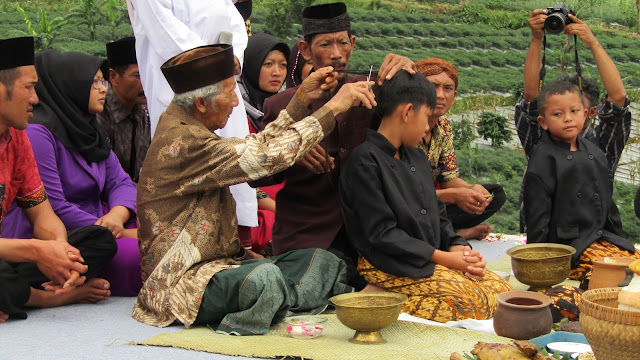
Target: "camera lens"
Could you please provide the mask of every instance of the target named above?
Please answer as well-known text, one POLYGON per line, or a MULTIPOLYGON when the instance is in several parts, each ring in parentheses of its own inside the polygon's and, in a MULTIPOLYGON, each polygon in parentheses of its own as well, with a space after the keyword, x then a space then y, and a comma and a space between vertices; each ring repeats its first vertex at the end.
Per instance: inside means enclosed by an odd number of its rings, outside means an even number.
POLYGON ((565 26, 566 20, 565 16, 563 14, 555 13, 550 15, 549 15, 545 21, 544 25, 544 29, 546 33, 553 34, 558 34, 562 32, 565 26))

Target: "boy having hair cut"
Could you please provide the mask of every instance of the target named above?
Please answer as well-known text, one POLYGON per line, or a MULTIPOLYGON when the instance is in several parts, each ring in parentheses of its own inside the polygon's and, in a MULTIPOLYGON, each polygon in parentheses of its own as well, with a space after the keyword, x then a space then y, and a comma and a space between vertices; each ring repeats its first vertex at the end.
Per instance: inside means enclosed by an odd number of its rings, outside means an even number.
POLYGON ((472 250, 467 241, 456 233, 446 215, 445 206, 436 196, 430 165, 418 145, 429 128, 428 119, 436 105, 436 93, 432 84, 421 75, 400 71, 394 77, 375 89, 378 104, 372 126, 378 131, 369 130, 366 141, 354 150, 346 165, 340 180, 340 196, 345 215, 349 239, 359 253, 358 270, 369 284, 363 291, 392 291, 406 294, 409 300, 403 304, 402 311, 420 317, 441 322, 466 318, 487 319, 492 317, 497 305, 496 294, 513 289, 510 284, 485 268, 485 261, 478 251, 472 250))
MULTIPOLYGON (((630 241, 621 237, 622 227, 617 207, 613 200, 613 183, 608 171, 607 159, 601 149, 580 135, 587 126, 586 122, 588 110, 582 94, 576 85, 562 79, 556 79, 548 84, 542 91, 537 99, 539 112, 538 122, 545 131, 540 142, 532 151, 523 183, 524 203, 523 209, 527 224, 528 243, 550 242, 569 245, 577 249, 572 259, 572 268, 569 277, 575 280, 589 280, 591 272, 593 258, 602 256, 615 257, 640 257, 640 251, 636 250, 630 241)), ((585 281, 581 287, 587 286, 585 281)))

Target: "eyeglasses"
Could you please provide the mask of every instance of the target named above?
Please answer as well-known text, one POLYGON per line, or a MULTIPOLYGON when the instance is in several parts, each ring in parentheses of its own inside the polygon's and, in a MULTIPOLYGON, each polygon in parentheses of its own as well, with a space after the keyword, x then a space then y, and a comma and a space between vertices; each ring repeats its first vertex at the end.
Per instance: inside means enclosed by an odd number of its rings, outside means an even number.
POLYGON ((98 80, 94 79, 93 81, 92 88, 96 90, 100 90, 103 87, 107 89, 109 88, 109 82, 106 80, 98 80))

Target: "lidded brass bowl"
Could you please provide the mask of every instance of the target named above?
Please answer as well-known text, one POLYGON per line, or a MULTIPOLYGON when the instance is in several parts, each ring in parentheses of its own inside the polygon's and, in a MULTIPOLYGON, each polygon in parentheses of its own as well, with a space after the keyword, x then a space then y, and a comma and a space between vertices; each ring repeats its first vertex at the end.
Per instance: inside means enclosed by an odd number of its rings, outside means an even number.
POLYGON ((567 245, 552 243, 532 243, 511 248, 506 252, 511 258, 512 269, 516 279, 522 283, 530 286, 529 291, 545 292, 553 286, 562 282, 567 278, 571 268, 571 257, 576 252, 575 248, 567 245))
POLYGON ((379 331, 396 321, 401 311, 401 305, 407 300, 407 296, 403 294, 387 292, 381 293, 365 293, 357 292, 338 295, 329 299, 335 306, 338 319, 346 326, 356 331, 355 335, 348 341, 359 344, 380 344, 387 342, 381 335, 379 331))

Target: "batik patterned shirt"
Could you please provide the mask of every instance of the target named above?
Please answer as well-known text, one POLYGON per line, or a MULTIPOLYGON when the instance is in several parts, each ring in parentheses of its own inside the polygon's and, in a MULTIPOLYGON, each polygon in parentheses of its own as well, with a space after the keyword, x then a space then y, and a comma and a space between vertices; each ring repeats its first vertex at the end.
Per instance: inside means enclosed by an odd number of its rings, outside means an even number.
POLYGON ((142 170, 137 193, 139 232, 143 285, 133 310, 133 317, 141 322, 162 327, 167 326, 178 318, 187 328, 195 321, 207 284, 218 271, 237 266, 234 261, 245 254, 238 237, 234 201, 229 189, 230 185, 258 179, 286 169, 310 150, 327 134, 333 130, 336 121, 330 109, 324 106, 309 117, 310 111, 294 97, 288 107, 260 133, 248 135, 245 139, 220 137, 209 130, 189 113, 172 102, 160 119, 157 133, 150 147, 142 170))
POLYGON ((2 228, 4 216, 11 206, 14 200, 20 207, 24 209, 33 207, 45 201, 47 198, 37 167, 30 142, 24 130, 18 130, 10 127, 4 134, 0 135, 0 229, 2 228))
POLYGON ((118 159, 122 167, 129 175, 134 182, 138 181, 140 170, 145 158, 151 140, 149 116, 145 105, 135 105, 131 111, 125 108, 111 87, 108 89, 104 109, 101 113, 97 114, 97 119, 108 138, 112 148, 118 159))
POLYGON ((452 127, 450 122, 446 117, 442 116, 433 128, 430 142, 428 143, 424 140, 417 146, 424 151, 431 166, 434 183, 441 184, 450 181, 459 177, 459 172, 456 155, 453 143, 452 127))

